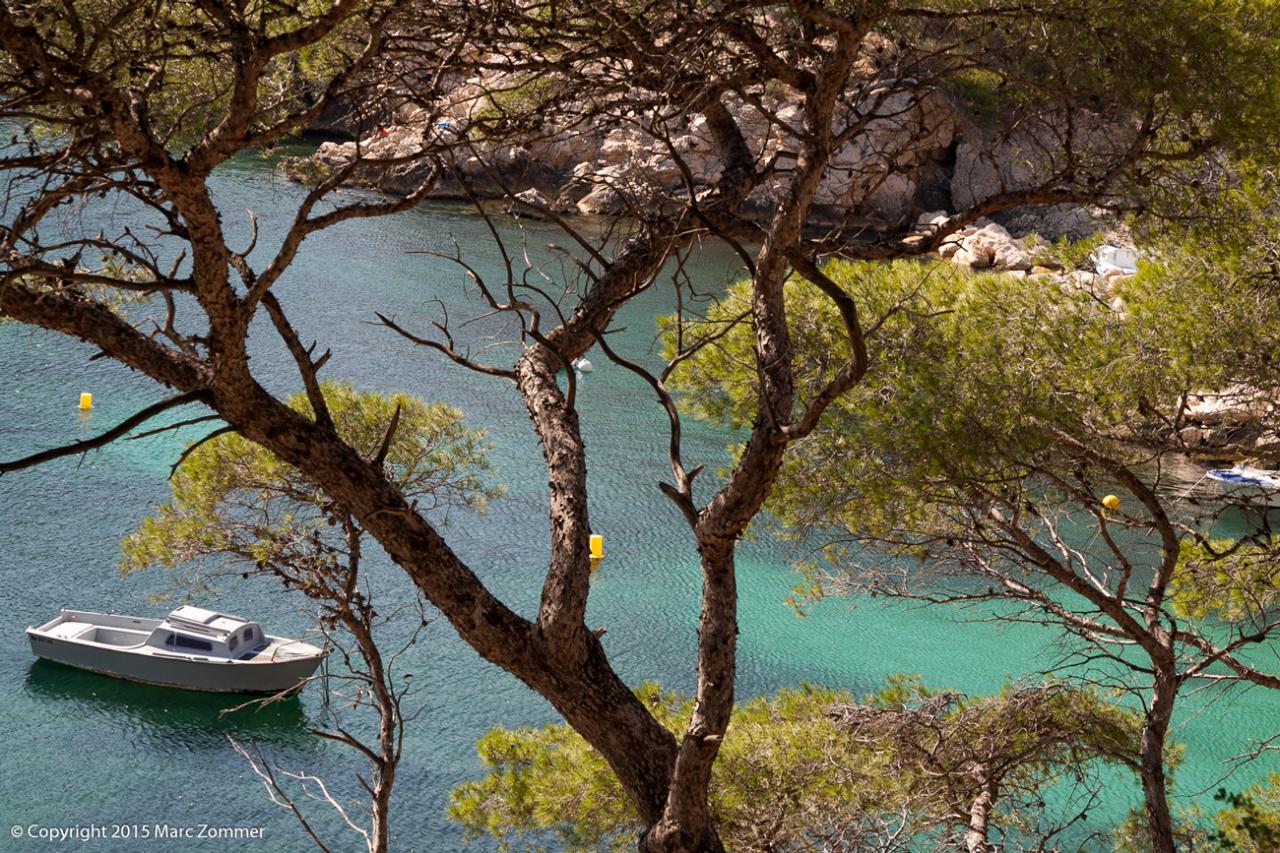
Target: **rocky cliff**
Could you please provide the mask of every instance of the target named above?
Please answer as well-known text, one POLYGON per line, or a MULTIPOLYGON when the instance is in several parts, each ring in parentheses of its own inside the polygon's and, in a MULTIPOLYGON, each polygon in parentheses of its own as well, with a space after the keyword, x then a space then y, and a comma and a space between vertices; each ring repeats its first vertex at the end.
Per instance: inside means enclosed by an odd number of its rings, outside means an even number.
MULTIPOLYGON (((626 213, 711 185, 722 168, 704 118, 697 115, 681 126, 664 126, 660 136, 636 124, 578 124, 566 131, 547 126, 523 135, 520 142, 494 141, 481 128, 494 111, 494 90, 503 88, 488 78, 458 81, 445 99, 429 108, 408 107, 354 141, 323 143, 312 157, 286 162, 286 174, 307 181, 350 163, 354 158, 383 164, 358 169, 354 181, 392 193, 407 193, 422 180, 430 166, 417 155, 428 147, 441 153, 450 170, 434 192, 441 197, 521 198, 530 207, 586 216, 626 213)), ((923 212, 969 208, 1034 176, 1034 139, 987 140, 982 129, 943 92, 906 90, 882 96, 870 91, 859 106, 862 130, 836 149, 815 198, 813 222, 865 222, 884 230, 903 230, 923 212)), ((773 178, 760 184, 744 205, 745 213, 762 217, 773 210, 799 146, 800 111, 783 91, 750 104, 730 101, 730 108, 759 164, 772 170, 773 178)), ((1106 223, 1093 210, 1061 208, 1015 210, 1001 215, 1002 225, 1018 236, 1035 232, 1050 238, 1091 235, 1106 223)), ((979 265, 1007 266, 1004 259, 973 254, 979 265)))

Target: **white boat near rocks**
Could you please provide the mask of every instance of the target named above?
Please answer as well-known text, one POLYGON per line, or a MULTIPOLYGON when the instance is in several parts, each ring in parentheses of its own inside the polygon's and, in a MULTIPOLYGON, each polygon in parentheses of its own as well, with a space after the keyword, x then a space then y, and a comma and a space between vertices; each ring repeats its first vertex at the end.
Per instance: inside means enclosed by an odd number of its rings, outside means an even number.
POLYGON ((1229 469, 1211 469, 1207 471, 1206 476, 1218 482, 1231 486, 1270 491, 1280 490, 1280 472, 1241 465, 1237 465, 1229 469))
POLYGON ((1269 511, 1280 507, 1280 471, 1261 469, 1239 464, 1231 468, 1211 469, 1205 473, 1204 478, 1212 482, 1216 489, 1217 496, 1232 503, 1264 507, 1269 511))
POLYGON ((26 629, 32 650, 37 657, 132 681, 201 691, 274 694, 298 687, 316 670, 327 652, 309 643, 265 634, 256 622, 185 604, 172 612, 164 620, 64 609, 50 622, 26 629))

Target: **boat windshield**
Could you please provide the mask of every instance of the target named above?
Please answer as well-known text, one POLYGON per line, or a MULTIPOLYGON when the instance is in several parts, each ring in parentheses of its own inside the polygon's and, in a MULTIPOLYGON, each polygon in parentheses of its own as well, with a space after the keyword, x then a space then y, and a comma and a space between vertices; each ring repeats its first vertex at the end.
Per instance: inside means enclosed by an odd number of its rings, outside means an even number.
POLYGON ((211 652, 213 649, 212 643, 206 640, 179 634, 170 633, 165 640, 165 645, 168 647, 211 652))

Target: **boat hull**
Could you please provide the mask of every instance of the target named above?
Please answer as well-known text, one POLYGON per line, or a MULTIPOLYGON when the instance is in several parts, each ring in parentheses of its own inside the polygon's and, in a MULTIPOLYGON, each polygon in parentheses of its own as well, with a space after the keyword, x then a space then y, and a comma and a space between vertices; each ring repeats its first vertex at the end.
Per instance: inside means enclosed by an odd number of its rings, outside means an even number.
POLYGON ((216 660, 176 654, 140 654, 103 646, 56 639, 28 630, 28 636, 33 654, 44 659, 106 675, 147 684, 210 692, 275 694, 299 687, 318 667, 324 655, 311 655, 270 660, 216 660))

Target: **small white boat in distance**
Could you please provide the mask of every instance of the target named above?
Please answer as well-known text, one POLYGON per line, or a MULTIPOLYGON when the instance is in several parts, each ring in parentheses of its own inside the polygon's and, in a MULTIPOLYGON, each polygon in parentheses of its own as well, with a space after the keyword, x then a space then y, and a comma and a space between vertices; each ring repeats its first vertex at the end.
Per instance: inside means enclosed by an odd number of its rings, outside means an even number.
POLYGON ((1273 491, 1280 490, 1280 472, 1262 469, 1241 465, 1237 465, 1229 469, 1210 469, 1206 476, 1219 482, 1234 486, 1242 486, 1273 491))
POLYGON ((266 635, 256 622, 184 604, 163 620, 63 609, 54 620, 26 631, 35 656, 86 670, 148 684, 214 692, 280 693, 300 686, 317 668, 327 652, 303 641, 266 635))
POLYGON ((1236 503, 1244 503, 1255 506, 1264 507, 1268 510, 1280 508, 1280 471, 1261 469, 1243 465, 1237 465, 1231 468, 1213 469, 1206 472, 1205 477, 1215 482, 1219 498, 1236 503))

